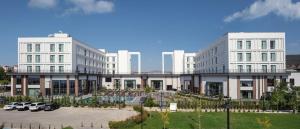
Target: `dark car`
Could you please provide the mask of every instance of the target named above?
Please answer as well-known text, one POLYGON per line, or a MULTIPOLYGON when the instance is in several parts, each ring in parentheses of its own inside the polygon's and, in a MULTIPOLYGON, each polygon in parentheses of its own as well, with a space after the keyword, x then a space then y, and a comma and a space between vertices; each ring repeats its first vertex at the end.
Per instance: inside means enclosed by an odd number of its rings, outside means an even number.
POLYGON ((47 103, 44 108, 44 111, 51 111, 55 110, 59 108, 59 105, 55 103, 47 103))

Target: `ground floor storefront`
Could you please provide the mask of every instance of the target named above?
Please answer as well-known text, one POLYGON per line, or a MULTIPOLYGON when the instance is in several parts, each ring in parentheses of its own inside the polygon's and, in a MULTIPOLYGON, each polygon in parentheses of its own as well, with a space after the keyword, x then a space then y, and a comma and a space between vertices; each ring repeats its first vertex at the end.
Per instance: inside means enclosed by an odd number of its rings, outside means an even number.
POLYGON ((211 97, 216 97, 220 95, 230 97, 233 99, 260 99, 263 95, 268 94, 272 91, 278 82, 288 82, 288 74, 200 74, 178 75, 169 75, 165 74, 151 75, 150 74, 144 75, 139 74, 137 75, 91 75, 87 74, 79 75, 75 74, 53 75, 21 75, 12 75, 11 95, 38 96, 51 96, 49 95, 67 96, 71 95, 78 96, 90 94, 97 92, 101 88, 117 90, 117 89, 124 90, 142 90, 147 86, 156 91, 184 91, 211 97))

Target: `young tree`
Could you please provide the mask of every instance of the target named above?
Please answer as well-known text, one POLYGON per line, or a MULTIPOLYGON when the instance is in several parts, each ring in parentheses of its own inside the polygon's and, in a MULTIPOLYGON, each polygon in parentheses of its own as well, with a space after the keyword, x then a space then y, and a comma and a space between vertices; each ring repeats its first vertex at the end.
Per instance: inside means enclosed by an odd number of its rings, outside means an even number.
POLYGON ((270 119, 267 117, 265 117, 261 119, 259 118, 257 118, 257 122, 261 127, 262 125, 263 129, 270 129, 270 128, 272 125, 270 119))
POLYGON ((169 122, 169 118, 168 114, 169 116, 169 111, 166 109, 165 111, 160 113, 161 114, 161 118, 163 122, 163 129, 168 129, 166 127, 168 126, 169 122))

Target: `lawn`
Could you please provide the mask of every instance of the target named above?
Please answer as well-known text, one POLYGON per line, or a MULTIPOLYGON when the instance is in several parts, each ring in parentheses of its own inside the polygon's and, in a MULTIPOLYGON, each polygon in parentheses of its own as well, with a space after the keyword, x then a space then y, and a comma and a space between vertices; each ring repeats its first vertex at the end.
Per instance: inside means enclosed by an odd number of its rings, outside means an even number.
MULTIPOLYGON (((267 114, 247 113, 231 113, 231 129, 259 129, 263 128, 257 123, 257 118, 263 118, 267 117, 271 122, 271 129, 300 129, 300 115, 288 114, 267 114)), ((199 117, 197 112, 178 112, 174 113, 169 113, 169 129, 199 129, 199 117)), ((200 120, 201 118, 201 129, 226 129, 226 113, 222 113, 201 113, 200 120)), ((162 129, 162 123, 160 114, 157 112, 151 112, 152 116, 145 121, 143 125, 143 129, 162 129)), ((142 125, 137 125, 130 129, 140 129, 142 125)))

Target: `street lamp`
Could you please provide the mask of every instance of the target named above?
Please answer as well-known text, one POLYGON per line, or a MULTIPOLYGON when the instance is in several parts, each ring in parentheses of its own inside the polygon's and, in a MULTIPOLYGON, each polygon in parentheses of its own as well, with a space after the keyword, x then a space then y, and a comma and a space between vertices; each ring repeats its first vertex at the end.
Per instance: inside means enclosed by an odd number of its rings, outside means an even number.
POLYGON ((145 102, 146 98, 145 97, 141 97, 140 100, 141 116, 141 129, 143 129, 143 103, 145 102))
POLYGON ((231 97, 228 97, 225 104, 225 107, 227 111, 227 129, 230 129, 230 112, 231 104, 230 106, 231 101, 231 97))

